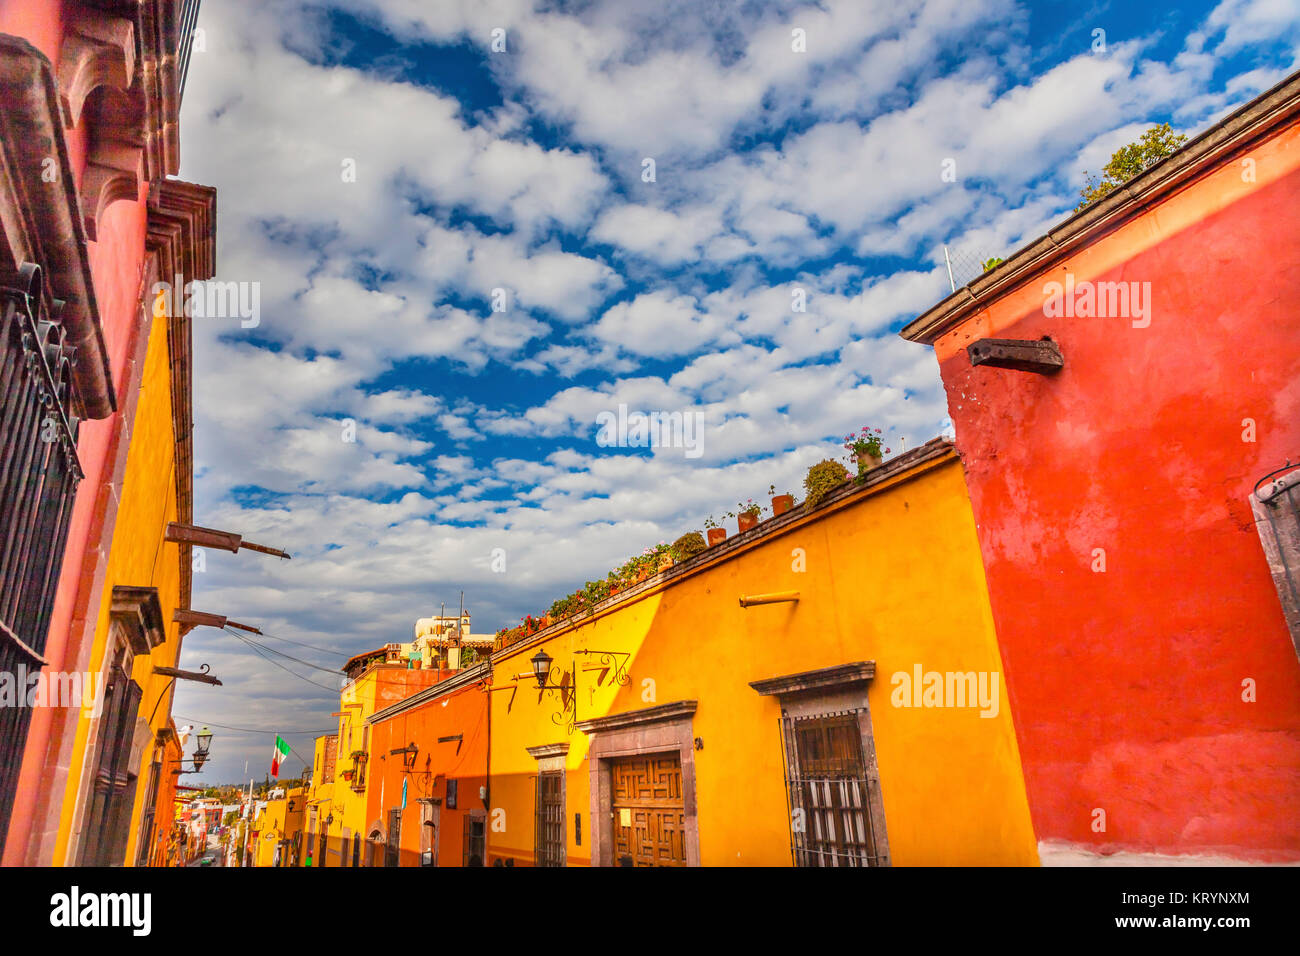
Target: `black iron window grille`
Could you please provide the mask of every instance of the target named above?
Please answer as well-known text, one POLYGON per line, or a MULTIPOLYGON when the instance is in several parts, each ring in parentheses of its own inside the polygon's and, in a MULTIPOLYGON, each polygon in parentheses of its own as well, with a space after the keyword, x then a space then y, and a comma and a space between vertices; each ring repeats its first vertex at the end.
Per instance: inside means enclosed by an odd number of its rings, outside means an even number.
MULTIPOLYGON (((78 425, 85 412, 72 375, 76 349, 68 344, 58 315, 63 303, 47 298, 40 267, 24 262, 19 271, 20 288, 0 287, 0 528, 0 672, 10 673, 24 695, 27 685, 21 678, 38 672, 46 663, 43 655, 77 486, 83 475, 76 451, 78 425)), ((29 707, 0 708, 0 846, 8 826, 30 721, 29 707)))
POLYGON ((563 771, 546 771, 538 774, 537 780, 535 833, 536 837, 535 856, 536 866, 559 867, 565 866, 565 818, 563 784, 563 771))
POLYGON ((400 808, 395 808, 389 810, 387 841, 385 849, 385 867, 397 867, 400 863, 400 841, 402 812, 400 808))
POLYGON ((857 709, 808 717, 781 717, 781 724, 791 825, 792 850, 795 866, 828 867, 850 867, 882 865, 872 819, 873 790, 880 786, 869 772, 862 745, 862 731, 857 709))

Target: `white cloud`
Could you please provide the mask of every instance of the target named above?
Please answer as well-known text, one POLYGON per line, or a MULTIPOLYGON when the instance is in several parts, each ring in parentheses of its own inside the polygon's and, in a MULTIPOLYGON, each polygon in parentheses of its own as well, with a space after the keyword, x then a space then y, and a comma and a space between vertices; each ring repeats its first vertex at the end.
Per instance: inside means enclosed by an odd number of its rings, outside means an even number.
MULTIPOLYGON (((407 635, 414 619, 465 590, 477 630, 495 630, 606 570, 646 544, 674 537, 773 485, 796 492, 810 463, 843 453, 837 437, 870 422, 897 452, 937 434, 948 410, 932 353, 890 332, 947 293, 942 245, 969 256, 1005 255, 1072 208, 1082 174, 1159 115, 1190 132, 1277 78, 1288 66, 1277 56, 1216 83, 1231 52, 1295 39, 1275 0, 1225 0, 1172 58, 1155 56, 1155 38, 1138 37, 1064 60, 1027 48, 1026 12, 1009 0, 934 0, 921 4, 852 0, 761 5, 588 3, 579 11, 520 0, 361 0, 236 0, 202 9, 209 49, 195 54, 185 94, 183 176, 218 186, 219 277, 261 282, 263 320, 256 330, 213 319, 195 327, 196 520, 291 550, 292 562, 216 554, 196 580, 196 602, 344 657, 407 635), (597 446, 596 415, 619 408, 703 414, 703 456, 597 446), (437 55, 407 40, 473 44, 505 103, 483 110, 449 92, 478 78, 443 77, 444 91, 405 81, 396 61, 437 55), (341 42, 311 10, 370 16, 395 35, 390 66, 370 71, 331 64, 341 42), (508 53, 487 54, 493 28, 507 29, 508 53), (807 31, 807 54, 789 49, 793 28, 807 31), (656 159, 656 183, 640 182, 643 157, 656 159), (506 550, 507 573, 492 572, 493 548, 506 550), (940 178, 945 158, 956 161, 956 183, 940 178), (505 290, 507 311, 492 310, 495 289, 505 290)), ((330 692, 293 679, 227 638, 194 632, 184 652, 230 676, 221 701, 186 687, 176 710, 233 724, 330 725, 330 692)))

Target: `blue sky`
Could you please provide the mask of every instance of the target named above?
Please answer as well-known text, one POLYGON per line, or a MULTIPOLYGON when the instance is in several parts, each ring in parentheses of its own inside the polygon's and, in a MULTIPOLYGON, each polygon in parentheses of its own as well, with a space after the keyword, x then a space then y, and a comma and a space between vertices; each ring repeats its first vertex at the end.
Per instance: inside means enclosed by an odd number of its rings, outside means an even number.
MULTIPOLYGON (((949 427, 934 356, 895 332, 949 291, 942 248, 951 248, 963 282, 982 259, 1011 252, 1069 214, 1088 171, 1155 121, 1192 135, 1296 69, 1300 40, 1294 2, 1028 4, 993 0, 533 4, 524 0, 229 0, 204 4, 182 115, 182 177, 218 187, 218 278, 261 284, 260 324, 243 329, 237 319, 196 321, 196 521, 291 551, 293 561, 210 552, 195 579, 194 606, 264 628, 268 645, 325 668, 386 642, 409 640, 414 620, 464 596, 477 633, 506 627, 648 546, 691 530, 773 485, 797 492, 808 465, 839 452, 839 436, 866 423, 883 428, 895 453, 949 427), (622 405, 645 412, 700 412, 704 422, 702 453, 597 445, 597 417, 622 405)), ((206 781, 265 775, 274 730, 309 758, 311 733, 332 727, 336 678, 280 657, 276 667, 228 634, 199 628, 186 639, 182 667, 210 663, 224 688, 182 687, 175 705, 179 723, 211 722, 218 735, 206 781)))

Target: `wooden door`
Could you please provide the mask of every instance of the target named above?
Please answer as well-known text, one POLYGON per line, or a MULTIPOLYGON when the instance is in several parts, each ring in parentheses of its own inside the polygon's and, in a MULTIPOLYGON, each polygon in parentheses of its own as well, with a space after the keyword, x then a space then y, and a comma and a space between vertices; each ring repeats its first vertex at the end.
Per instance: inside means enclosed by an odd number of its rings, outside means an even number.
POLYGON ((647 866, 685 866, 685 823, 680 756, 675 753, 618 758, 611 761, 612 829, 614 837, 614 861, 616 865, 647 866))

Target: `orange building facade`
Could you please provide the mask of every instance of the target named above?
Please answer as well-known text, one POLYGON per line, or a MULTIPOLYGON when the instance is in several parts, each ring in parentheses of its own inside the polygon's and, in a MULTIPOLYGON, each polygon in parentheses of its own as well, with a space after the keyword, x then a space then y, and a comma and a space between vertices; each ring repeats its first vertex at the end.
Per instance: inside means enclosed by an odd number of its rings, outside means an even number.
POLYGON ((371 719, 372 769, 368 786, 366 835, 370 859, 397 866, 467 866, 484 864, 489 739, 486 682, 491 672, 485 664, 459 672, 430 689, 376 713, 371 719))

